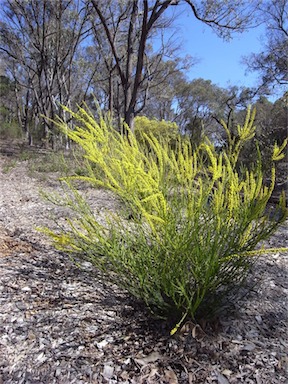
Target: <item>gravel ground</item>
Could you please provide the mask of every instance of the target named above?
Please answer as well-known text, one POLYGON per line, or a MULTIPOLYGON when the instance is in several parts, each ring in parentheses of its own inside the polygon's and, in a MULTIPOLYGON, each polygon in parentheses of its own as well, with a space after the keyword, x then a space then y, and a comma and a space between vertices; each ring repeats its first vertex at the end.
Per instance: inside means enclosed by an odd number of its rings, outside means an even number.
MULTIPOLYGON (((81 269, 75 266, 66 256, 54 250, 36 227, 56 225, 51 218, 55 214, 58 221, 64 220, 66 210, 52 207, 40 197, 39 190, 54 191, 60 190, 56 174, 38 175, 29 171, 28 161, 17 162, 0 155, 0 358, 0 383, 174 383, 217 383, 222 384, 243 383, 270 384, 287 383, 288 378, 287 301, 288 286, 287 279, 287 253, 279 253, 260 258, 254 272, 261 280, 258 288, 254 290, 239 304, 237 312, 222 318, 203 329, 188 322, 175 337, 169 336, 169 327, 162 322, 152 319, 141 305, 134 303, 130 297, 116 287, 102 282, 98 273, 89 263, 83 263, 81 269)), ((96 190, 87 190, 87 197, 99 208, 117 209, 117 201, 107 192, 96 190)), ((287 246, 287 226, 283 225, 266 244, 273 247, 287 246)))

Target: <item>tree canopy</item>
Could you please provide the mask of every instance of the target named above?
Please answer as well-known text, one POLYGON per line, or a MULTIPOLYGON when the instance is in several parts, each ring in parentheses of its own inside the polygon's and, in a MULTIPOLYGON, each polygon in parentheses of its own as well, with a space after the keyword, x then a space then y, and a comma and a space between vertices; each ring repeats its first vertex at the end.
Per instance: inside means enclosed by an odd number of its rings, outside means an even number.
POLYGON ((167 0, 163 1, 137 0, 129 1, 111 0, 5 0, 2 2, 0 28, 1 40, 0 51, 2 80, 4 88, 9 82, 9 92, 1 97, 2 119, 18 124, 30 143, 34 141, 53 146, 69 144, 53 123, 57 116, 72 124, 71 116, 61 108, 61 103, 71 108, 84 101, 96 112, 94 98, 102 109, 110 112, 116 129, 125 132, 123 121, 133 130, 135 117, 140 115, 156 121, 166 120, 176 123, 181 133, 189 135, 194 140, 204 132, 222 141, 221 123, 222 118, 232 128, 239 110, 254 102, 267 91, 267 87, 276 83, 284 84, 287 61, 285 48, 287 43, 286 0, 266 2, 256 0, 250 1, 215 1, 167 0), (254 90, 233 85, 225 89, 214 84, 208 79, 189 79, 186 75, 187 70, 197 62, 196 58, 186 56, 172 38, 167 38, 167 34, 175 24, 178 15, 183 11, 211 28, 221 38, 228 39, 262 21, 267 24, 267 46, 261 54, 256 53, 249 60, 249 68, 261 72, 263 84, 254 90))
POLYGON ((250 71, 257 71, 259 74, 261 82, 260 84, 264 86, 287 85, 288 81, 287 62, 288 64, 288 4, 287 0, 274 0, 264 2, 264 5, 260 7, 263 19, 267 27, 265 43, 263 49, 260 53, 254 53, 250 56, 245 58, 245 63, 250 71))

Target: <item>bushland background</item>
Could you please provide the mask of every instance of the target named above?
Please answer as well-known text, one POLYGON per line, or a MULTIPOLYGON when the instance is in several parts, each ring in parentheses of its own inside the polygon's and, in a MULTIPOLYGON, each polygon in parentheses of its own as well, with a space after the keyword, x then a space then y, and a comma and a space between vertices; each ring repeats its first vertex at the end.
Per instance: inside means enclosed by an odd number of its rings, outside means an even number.
MULTIPOLYGON (((153 1, 31 0, 25 1, 1 0, 0 31, 1 36, 0 53, 0 138, 22 138, 27 144, 50 148, 69 148, 70 144, 65 135, 59 132, 53 120, 58 116, 69 124, 74 125, 70 115, 61 108, 61 104, 73 109, 84 101, 97 115, 95 99, 103 112, 109 112, 113 120, 115 129, 122 130, 124 121, 133 131, 135 118, 141 116, 158 121, 164 120, 175 123, 180 133, 187 135, 197 144, 205 133, 220 147, 225 145, 225 133, 220 123, 223 119, 232 132, 243 120, 248 104, 257 108, 256 124, 257 132, 255 139, 259 141, 262 154, 268 158, 270 146, 276 141, 281 142, 287 136, 287 89, 287 1, 239 1, 236 6, 233 1, 200 2, 187 0, 153 1), (177 23, 181 22, 182 12, 210 27, 221 39, 232 39, 242 32, 263 24, 267 36, 260 36, 263 50, 243 59, 243 67, 258 74, 258 81, 254 87, 245 87, 232 84, 226 88, 219 87, 209 79, 198 78, 192 79, 187 76, 187 70, 197 63, 197 59, 189 56, 181 50, 181 37, 177 32, 177 23)), ((244 157, 250 161, 256 154, 248 149, 244 157)))

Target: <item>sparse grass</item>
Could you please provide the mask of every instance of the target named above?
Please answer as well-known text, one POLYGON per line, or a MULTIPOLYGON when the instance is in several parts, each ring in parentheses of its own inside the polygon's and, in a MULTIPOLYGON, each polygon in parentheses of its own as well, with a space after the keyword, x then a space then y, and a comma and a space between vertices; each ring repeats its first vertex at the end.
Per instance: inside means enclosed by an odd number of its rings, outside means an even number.
POLYGON ((21 161, 27 161, 32 160, 37 158, 37 153, 35 153, 35 152, 28 149, 25 149, 21 151, 20 152, 18 156, 18 159, 21 161))
MULTIPOLYGON (((18 139, 22 138, 23 134, 20 127, 19 126, 18 122, 16 121, 9 122, 1 121, 0 128, 0 138, 1 140, 10 139, 18 139)), ((4 112, 3 111, 1 107, 0 108, 0 114, 4 112)))
POLYGON ((43 180, 47 179, 48 174, 71 175, 84 176, 86 172, 83 162, 84 161, 80 161, 78 155, 73 152, 61 151, 50 151, 46 153, 39 153, 26 151, 21 154, 21 160, 27 160, 29 172, 31 176, 43 180))
POLYGON ((8 160, 7 160, 3 166, 2 171, 4 174, 8 174, 12 169, 16 167, 17 163, 17 160, 13 158, 8 160))
POLYGON ((47 180, 48 174, 73 175, 83 176, 87 175, 82 157, 79 153, 79 150, 72 149, 71 151, 63 150, 53 151, 35 147, 34 146, 30 147, 22 140, 11 140, 6 139, 1 142, 1 152, 6 157, 2 172, 7 173, 12 169, 16 167, 18 162, 26 162, 29 176, 36 178, 43 181, 47 180))
POLYGON ((37 157, 33 157, 29 159, 29 170, 33 173, 37 172, 38 173, 54 173, 66 171, 65 170, 66 167, 63 156, 61 153, 51 152, 47 154, 45 154, 37 155, 37 157))

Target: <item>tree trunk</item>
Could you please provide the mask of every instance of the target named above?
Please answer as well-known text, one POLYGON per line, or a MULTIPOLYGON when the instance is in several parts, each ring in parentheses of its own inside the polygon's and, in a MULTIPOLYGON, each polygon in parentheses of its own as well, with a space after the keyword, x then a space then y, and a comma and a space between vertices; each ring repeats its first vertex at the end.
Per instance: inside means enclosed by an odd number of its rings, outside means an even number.
POLYGON ((128 135, 128 130, 127 132, 126 124, 130 129, 133 134, 134 132, 134 121, 135 115, 134 117, 134 112, 131 108, 126 111, 125 110, 125 115, 123 129, 123 134, 128 135))

